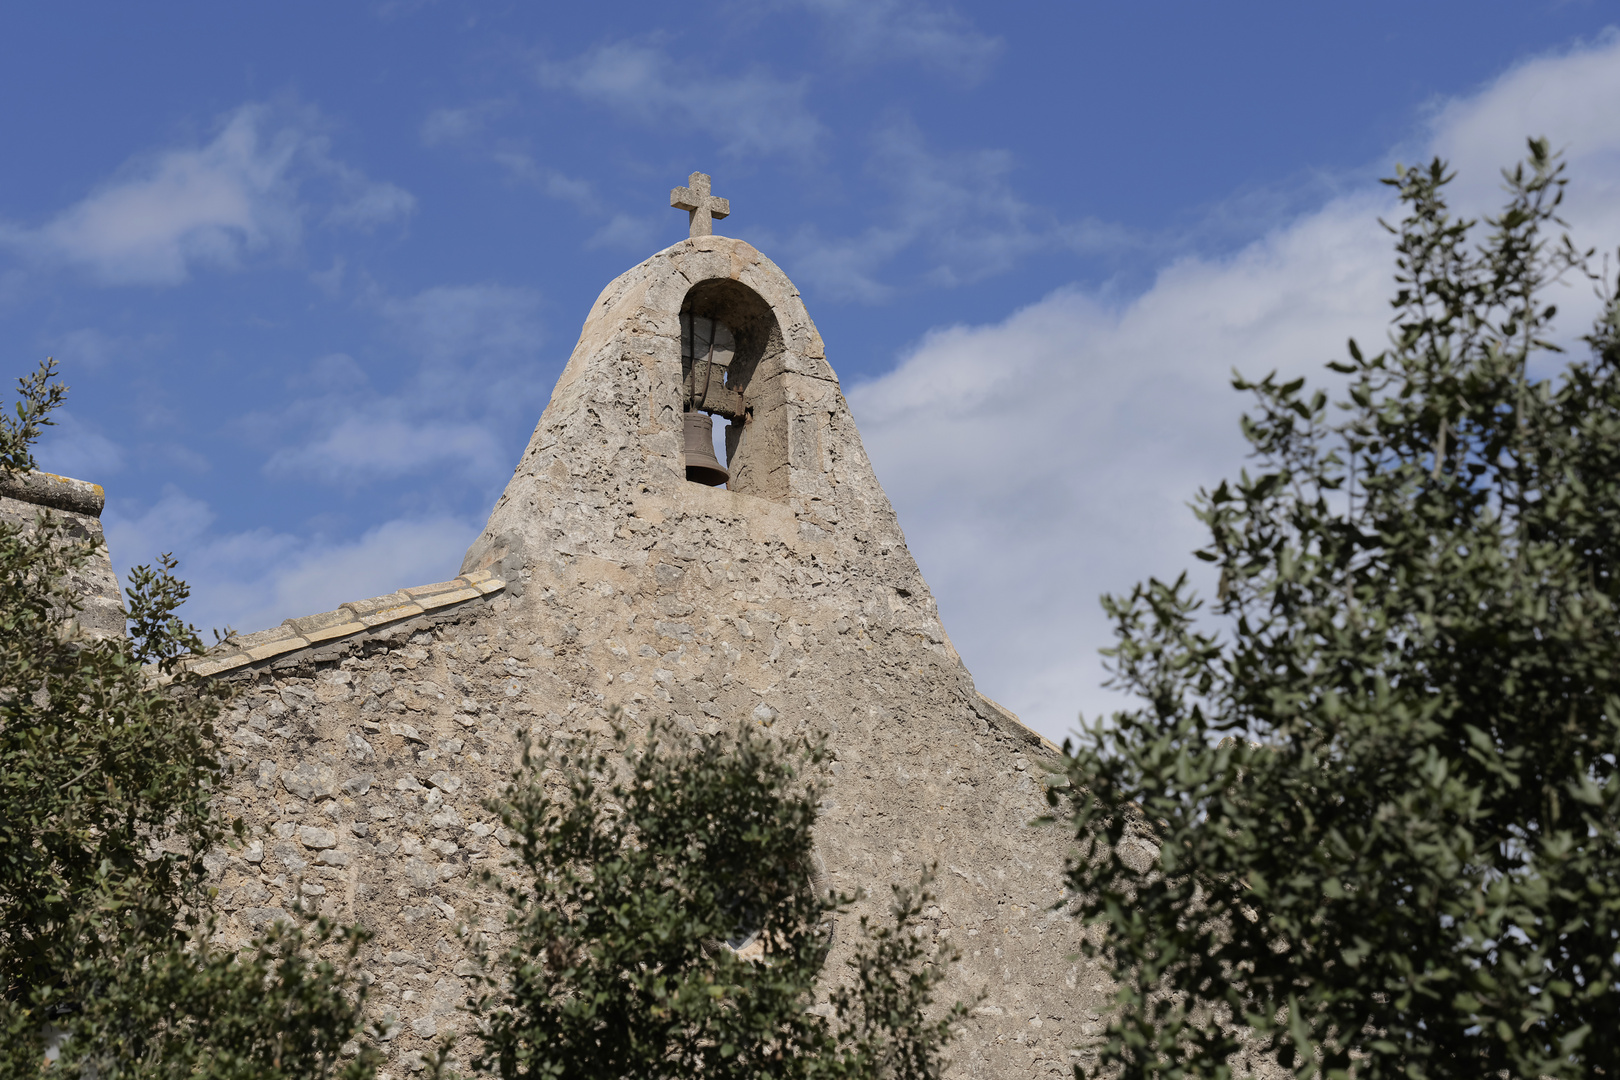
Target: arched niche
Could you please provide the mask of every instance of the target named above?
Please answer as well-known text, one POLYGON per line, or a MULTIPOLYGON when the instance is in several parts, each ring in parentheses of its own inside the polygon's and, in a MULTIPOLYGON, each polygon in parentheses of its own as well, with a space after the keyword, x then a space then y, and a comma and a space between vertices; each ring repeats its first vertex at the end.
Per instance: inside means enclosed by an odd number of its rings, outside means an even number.
POLYGON ((770 305, 751 288, 733 279, 711 279, 695 284, 684 296, 680 315, 711 319, 728 327, 734 338, 734 355, 725 375, 724 388, 741 395, 743 404, 742 422, 730 419, 725 430, 726 463, 731 475, 727 489, 783 502, 789 495, 788 408, 782 388, 785 348, 780 324, 770 305))

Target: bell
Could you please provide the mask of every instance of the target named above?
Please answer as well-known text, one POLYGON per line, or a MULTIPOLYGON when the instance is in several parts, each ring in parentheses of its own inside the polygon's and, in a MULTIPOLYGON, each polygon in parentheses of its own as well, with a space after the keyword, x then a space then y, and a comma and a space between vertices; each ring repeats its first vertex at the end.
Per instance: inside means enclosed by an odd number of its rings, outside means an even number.
POLYGON ((713 449, 713 419, 709 414, 695 410, 684 413, 684 444, 683 453, 687 480, 710 486, 721 486, 729 481, 729 472, 716 458, 713 449))

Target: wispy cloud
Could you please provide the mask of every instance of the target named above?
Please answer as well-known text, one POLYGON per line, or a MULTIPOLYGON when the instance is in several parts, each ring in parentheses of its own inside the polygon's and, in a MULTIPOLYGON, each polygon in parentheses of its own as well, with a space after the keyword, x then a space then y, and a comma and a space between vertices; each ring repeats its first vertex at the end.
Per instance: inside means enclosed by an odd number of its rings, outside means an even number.
POLYGON ((393 184, 370 181, 362 172, 331 157, 329 138, 319 133, 319 118, 308 110, 280 110, 264 104, 247 104, 224 117, 214 138, 203 145, 169 149, 139 156, 85 198, 37 227, 0 222, 0 244, 47 264, 65 264, 81 268, 105 284, 167 285, 184 281, 197 267, 236 268, 253 255, 286 253, 298 248, 307 220, 321 207, 320 220, 332 226, 368 228, 409 215, 415 204, 412 195, 393 184), (305 191, 320 188, 312 204, 305 191))
POLYGON ((437 5, 438 0, 377 0, 372 6, 373 15, 384 21, 390 21, 411 16, 418 12, 437 5))
MULTIPOLYGON (((1351 335, 1376 348, 1384 341, 1393 268, 1389 237, 1375 220, 1396 213, 1386 189, 1367 183, 1293 219, 1227 257, 1182 256, 1163 268, 1149 289, 1125 303, 1064 289, 994 324, 945 328, 927 335, 887 376, 848 389, 865 443, 941 606, 942 616, 981 688, 1054 738, 1071 729, 1077 709, 1093 717, 1120 704, 1105 690, 1098 649, 1112 642, 1097 596, 1189 568, 1207 596, 1210 585, 1189 555, 1203 538, 1186 504, 1198 488, 1235 474, 1244 461, 1237 419, 1248 403, 1227 384, 1232 367, 1257 376, 1273 369, 1320 378, 1351 335)), ((1499 168, 1521 156, 1525 134, 1543 133, 1568 151, 1573 179, 1565 209, 1579 240, 1612 249, 1620 240, 1620 112, 1605 107, 1620 94, 1620 39, 1612 35, 1589 46, 1522 64, 1479 92, 1437 107, 1424 144, 1403 150, 1410 158, 1445 153, 1459 169, 1458 208, 1471 216, 1491 211, 1500 203, 1499 168)), ((1596 305, 1583 287, 1571 288, 1561 320, 1568 331, 1582 332, 1596 305)))
POLYGON ((760 66, 747 67, 732 74, 708 64, 681 66, 665 51, 648 42, 625 41, 600 47, 570 61, 541 63, 537 73, 543 87, 566 90, 642 125, 701 131, 715 138, 727 154, 804 154, 813 149, 825 130, 805 103, 808 80, 782 80, 760 66))
POLYGON ((998 38, 981 33, 972 23, 952 10, 909 0, 787 0, 787 4, 811 11, 823 19, 833 41, 833 55, 842 60, 860 64, 891 63, 896 60, 914 60, 972 81, 983 77, 1004 50, 1004 43, 998 38))
POLYGON ((53 356, 59 361, 64 377, 70 384, 85 371, 94 372, 131 357, 149 353, 167 342, 163 335, 151 333, 132 335, 109 333, 97 327, 87 326, 64 331, 47 332, 39 337, 44 353, 53 356))
POLYGON ((424 118, 419 132, 423 145, 435 147, 471 139, 481 134, 490 119, 504 108, 503 103, 491 101, 458 108, 444 107, 431 109, 424 118))
POLYGON ((344 166, 337 166, 331 170, 349 194, 330 209, 325 217, 326 224, 348 227, 367 231, 408 216, 415 210, 415 197, 408 192, 392 183, 367 181, 358 171, 344 166))
POLYGON ((492 284, 433 286, 407 298, 380 297, 375 302, 397 340, 421 354, 431 368, 455 365, 459 371, 501 369, 515 360, 529 360, 543 335, 538 312, 542 299, 535 290, 492 284))
POLYGON ((920 279, 936 286, 955 286, 1004 272, 1025 256, 1043 250, 1105 251, 1141 243, 1125 229, 1093 219, 1064 219, 1019 197, 1010 180, 1014 162, 1004 151, 982 150, 945 154, 934 152, 912 122, 896 118, 877 132, 868 170, 889 194, 882 221, 851 237, 829 237, 816 230, 805 230, 787 240, 794 274, 825 296, 878 302, 888 298, 896 288, 888 279, 890 265, 903 257, 921 267, 920 279))
POLYGON ((359 363, 341 353, 317 360, 306 381, 316 393, 293 403, 274 418, 259 417, 253 426, 277 432, 286 442, 269 456, 264 469, 271 476, 303 476, 340 487, 432 471, 471 476, 499 475, 510 448, 502 447, 490 430, 489 419, 536 406, 545 392, 530 379, 544 333, 538 313, 541 298, 530 290, 488 284, 435 287, 406 298, 375 296, 369 301, 382 320, 385 334, 416 361, 413 371, 392 391, 377 391, 359 363))
POLYGON ((420 133, 423 144, 434 148, 456 146, 492 161, 514 182, 536 188, 550 198, 571 203, 586 214, 601 214, 600 203, 590 182, 541 161, 518 140, 488 135, 489 122, 508 107, 504 101, 488 101, 459 108, 439 108, 429 111, 422 124, 420 133))
POLYGON ((36 460, 45 471, 96 481, 117 474, 124 467, 125 455, 124 449, 92 425, 82 420, 71 410, 64 408, 53 414, 54 424, 46 429, 35 451, 36 460))
POLYGON ((180 614, 204 630, 229 626, 244 633, 276 625, 285 619, 334 609, 343 602, 387 593, 408 585, 445 580, 456 575, 464 551, 475 537, 482 522, 443 516, 394 519, 348 541, 320 535, 300 536, 263 529, 224 534, 211 531, 216 517, 212 508, 171 485, 157 502, 137 513, 126 514, 115 504, 103 515, 109 547, 122 577, 132 565, 149 564, 160 552, 174 552, 193 596, 180 614))
POLYGON ((473 419, 454 422, 425 418, 395 398, 340 407, 311 425, 312 437, 274 452, 264 467, 269 475, 302 475, 342 486, 355 482, 393 479, 434 469, 484 476, 498 471, 506 453, 484 425, 473 419))
POLYGON ((599 201, 590 182, 539 162, 527 152, 511 149, 496 149, 490 153, 491 159, 505 170, 513 180, 535 187, 551 198, 571 203, 586 213, 600 213, 599 201))
POLYGON ((615 215, 588 240, 586 246, 590 248, 609 248, 645 252, 658 234, 661 222, 652 218, 619 213, 615 215))

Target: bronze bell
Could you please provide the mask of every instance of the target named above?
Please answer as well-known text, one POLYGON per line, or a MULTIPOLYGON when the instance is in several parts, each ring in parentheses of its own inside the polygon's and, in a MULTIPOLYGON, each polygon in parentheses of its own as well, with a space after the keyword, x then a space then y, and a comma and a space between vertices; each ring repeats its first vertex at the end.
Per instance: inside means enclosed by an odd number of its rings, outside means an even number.
POLYGON ((713 420, 712 415, 695 410, 684 413, 684 440, 683 453, 687 480, 711 486, 721 486, 729 481, 729 472, 716 458, 713 449, 713 420))

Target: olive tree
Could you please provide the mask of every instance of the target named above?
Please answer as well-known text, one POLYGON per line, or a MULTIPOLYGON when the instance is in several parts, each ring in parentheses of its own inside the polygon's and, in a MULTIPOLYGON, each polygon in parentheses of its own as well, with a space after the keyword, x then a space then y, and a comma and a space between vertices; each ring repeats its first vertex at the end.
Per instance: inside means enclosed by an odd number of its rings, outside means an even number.
MULTIPOLYGON (((360 1029, 360 995, 345 991, 345 963, 359 937, 327 926, 287 926, 237 952, 213 945, 215 926, 202 856, 233 839, 233 829, 214 809, 226 774, 212 724, 229 690, 189 673, 179 658, 202 647, 196 632, 176 614, 188 593, 170 557, 132 572, 128 598, 129 636, 94 641, 81 633, 73 616, 80 604, 65 582, 96 553, 47 510, 30 527, 0 523, 0 1077, 38 1077, 43 1063, 95 1077, 277 1078, 373 1075, 373 1054, 362 1051, 345 1060, 339 1050, 360 1029), (322 945, 340 956, 336 962, 316 959, 322 945)), ((22 386, 14 417, 0 414, 0 470, 13 474, 34 469, 31 447, 65 392, 48 360, 22 386)))
POLYGON ((1505 173, 1507 204, 1481 228, 1448 209, 1446 164, 1398 170, 1394 316, 1388 347, 1373 354, 1350 342, 1339 401, 1299 380, 1237 381, 1258 403, 1243 425, 1256 465, 1196 499, 1220 587, 1207 613, 1182 578, 1150 581, 1105 603, 1118 628, 1111 673, 1142 705, 1087 728, 1067 759, 1068 793, 1052 795, 1081 844, 1068 870, 1081 916, 1102 930, 1090 951, 1110 961, 1122 988, 1099 1068, 1128 1076, 1226 1076, 1240 1051, 1273 1057, 1300 1077, 1592 1077, 1620 1072, 1620 776, 1620 304, 1558 227, 1565 175, 1544 141, 1532 141, 1527 161, 1505 173), (1578 356, 1559 366, 1552 287, 1596 281, 1603 307, 1578 356), (1143 832, 1159 850, 1152 872, 1139 876, 1120 860, 1122 839, 1143 832))
POLYGON ((862 919, 849 933, 854 946, 843 978, 829 977, 817 1004, 835 917, 855 899, 816 890, 811 835, 822 793, 818 770, 826 754, 820 743, 776 739, 741 726, 736 732, 694 736, 654 723, 638 747, 619 729, 612 747, 527 746, 510 790, 491 804, 514 835, 516 866, 499 879, 510 901, 511 943, 485 953, 490 988, 479 1004, 486 1026, 479 1064, 507 1079, 822 1078, 841 1080, 925 1080, 942 1074, 941 1051, 964 1007, 932 1008, 933 993, 955 953, 924 942, 916 931, 928 902, 927 875, 913 888, 894 888, 889 920, 862 919))

